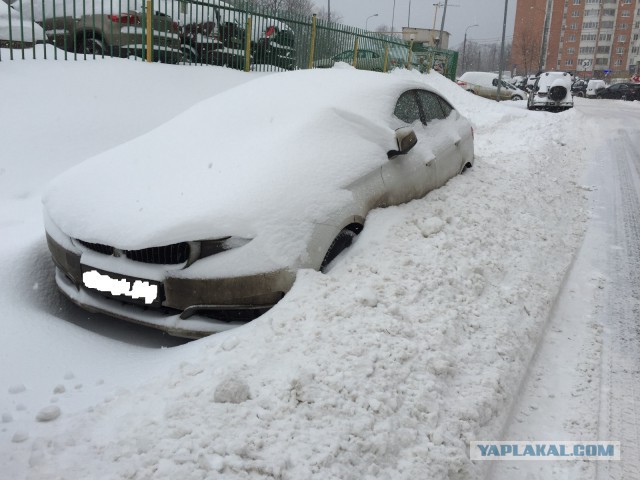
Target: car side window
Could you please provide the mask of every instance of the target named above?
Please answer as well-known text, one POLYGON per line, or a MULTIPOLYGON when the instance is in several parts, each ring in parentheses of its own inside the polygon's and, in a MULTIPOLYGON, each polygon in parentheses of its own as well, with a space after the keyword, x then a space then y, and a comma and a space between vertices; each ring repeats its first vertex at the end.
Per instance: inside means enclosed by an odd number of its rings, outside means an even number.
POLYGON ((435 119, 442 119, 447 118, 442 108, 440 103, 439 98, 436 94, 423 90, 418 90, 418 95, 424 112, 425 120, 427 124, 431 121, 435 119))
POLYGON ((420 109, 414 91, 407 91, 400 96, 396 104, 394 111, 395 116, 408 124, 412 124, 416 121, 421 119, 420 114, 420 109))

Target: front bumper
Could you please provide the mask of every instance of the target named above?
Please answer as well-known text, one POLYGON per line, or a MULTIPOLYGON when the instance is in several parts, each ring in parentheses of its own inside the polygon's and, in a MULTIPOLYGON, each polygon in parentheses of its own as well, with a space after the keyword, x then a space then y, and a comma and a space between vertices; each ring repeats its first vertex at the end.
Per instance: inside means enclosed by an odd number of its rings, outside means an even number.
MULTIPOLYGON (((89 311, 101 313, 162 330, 172 335, 190 338, 197 338, 240 326, 261 315, 278 302, 291 287, 296 274, 286 269, 231 278, 182 278, 176 274, 184 270, 167 270, 160 282, 160 299, 151 306, 122 295, 114 295, 86 287, 82 277, 85 270, 95 268, 90 265, 83 265, 81 251, 74 252, 62 246, 47 234, 47 242, 56 266, 56 282, 61 291, 76 304, 89 311)), ((106 272, 117 278, 131 279, 131 273, 121 274, 110 270, 106 272)), ((148 280, 144 275, 134 277, 142 280, 148 280)))

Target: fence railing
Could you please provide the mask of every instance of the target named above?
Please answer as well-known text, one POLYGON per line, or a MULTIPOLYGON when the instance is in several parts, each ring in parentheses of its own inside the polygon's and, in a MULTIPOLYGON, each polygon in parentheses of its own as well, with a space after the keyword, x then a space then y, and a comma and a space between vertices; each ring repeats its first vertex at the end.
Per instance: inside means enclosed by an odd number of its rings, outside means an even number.
MULTIPOLYGON (((0 0, 0 60, 36 57, 36 44, 47 43, 58 48, 48 50, 53 59, 82 59, 109 56, 128 57, 153 61, 199 65, 219 65, 244 70, 285 70, 332 67, 336 62, 346 62, 359 68, 384 72, 397 67, 427 71, 434 67, 453 80, 457 62, 457 52, 413 45, 396 37, 332 23, 317 18, 259 9, 246 4, 237 6, 214 0, 0 0)), ((47 59, 47 48, 42 55, 47 59)))

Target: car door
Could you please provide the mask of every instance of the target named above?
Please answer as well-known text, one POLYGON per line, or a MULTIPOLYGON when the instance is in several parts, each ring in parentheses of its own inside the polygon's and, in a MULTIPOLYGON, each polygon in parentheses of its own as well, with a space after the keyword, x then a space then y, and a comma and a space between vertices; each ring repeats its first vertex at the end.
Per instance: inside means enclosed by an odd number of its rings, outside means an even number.
POLYGON ((428 128, 423 121, 423 117, 419 101, 415 90, 410 90, 401 94, 396 102, 392 124, 394 128, 409 126, 413 128, 418 140, 414 148, 404 155, 400 155, 386 162, 381 171, 382 177, 387 194, 387 204, 392 205, 406 202, 423 196, 429 191, 436 187, 437 183, 435 155, 431 148, 432 142, 428 128))
POLYGON ((459 173, 462 169, 463 157, 460 145, 462 138, 459 130, 460 126, 457 121, 459 117, 452 107, 440 96, 432 92, 424 90, 418 90, 418 97, 422 108, 427 129, 434 147, 437 183, 436 188, 442 186, 451 178, 459 173))

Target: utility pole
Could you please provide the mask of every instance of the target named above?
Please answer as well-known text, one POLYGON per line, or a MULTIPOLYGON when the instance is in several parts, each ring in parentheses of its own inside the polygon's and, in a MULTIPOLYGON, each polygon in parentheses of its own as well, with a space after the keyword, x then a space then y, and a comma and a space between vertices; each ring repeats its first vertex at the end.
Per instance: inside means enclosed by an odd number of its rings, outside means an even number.
POLYGON ((507 19, 508 4, 508 0, 505 0, 504 16, 502 36, 501 48, 499 64, 499 71, 497 91, 497 101, 500 102, 501 87, 504 56, 505 43, 505 39, 507 19))
POLYGON ((330 0, 326 0, 328 1, 327 18, 328 23, 332 22, 331 21, 331 7, 330 0))
POLYGON ((438 41, 438 48, 442 48, 443 38, 443 33, 445 21, 448 2, 448 0, 444 0, 444 7, 439 34, 438 41))

